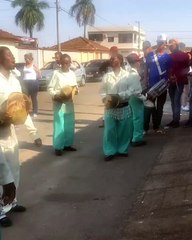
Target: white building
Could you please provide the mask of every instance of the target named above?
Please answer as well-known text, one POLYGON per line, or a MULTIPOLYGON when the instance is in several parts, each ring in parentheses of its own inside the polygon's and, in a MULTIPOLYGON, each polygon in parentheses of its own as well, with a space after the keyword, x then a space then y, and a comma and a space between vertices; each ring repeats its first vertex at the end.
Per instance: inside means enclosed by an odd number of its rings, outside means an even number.
POLYGON ((134 52, 140 54, 142 54, 142 44, 145 39, 145 33, 139 26, 115 27, 91 27, 89 26, 87 30, 88 36, 89 39, 97 42, 100 44, 109 48, 113 46, 117 46, 119 50, 119 51, 123 56, 127 56, 129 53, 134 52))

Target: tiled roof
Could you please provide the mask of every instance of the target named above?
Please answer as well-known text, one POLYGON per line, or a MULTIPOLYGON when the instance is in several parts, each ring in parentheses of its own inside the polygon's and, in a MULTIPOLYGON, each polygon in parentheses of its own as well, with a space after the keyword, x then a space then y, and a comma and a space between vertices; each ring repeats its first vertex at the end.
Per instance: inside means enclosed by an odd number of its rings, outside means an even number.
MULTIPOLYGON (((67 41, 62 43, 61 44, 61 50, 64 51, 93 51, 108 52, 109 50, 108 48, 97 43, 86 38, 80 37, 67 41)), ((57 45, 55 45, 49 48, 50 49, 57 49, 57 45)))
POLYGON ((18 42, 20 41, 19 37, 12 34, 8 32, 4 31, 0 29, 0 40, 9 40, 15 42, 15 41, 18 42))

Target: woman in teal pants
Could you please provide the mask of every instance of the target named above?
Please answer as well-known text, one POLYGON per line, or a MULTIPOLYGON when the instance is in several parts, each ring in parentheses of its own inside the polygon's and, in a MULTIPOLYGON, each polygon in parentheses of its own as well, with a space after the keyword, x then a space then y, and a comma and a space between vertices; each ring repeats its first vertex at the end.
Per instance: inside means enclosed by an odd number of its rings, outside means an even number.
POLYGON ((133 131, 132 146, 141 146, 146 144, 147 143, 143 140, 144 124, 144 106, 143 101, 145 97, 142 94, 141 96, 142 88, 140 80, 141 79, 138 73, 138 72, 140 65, 140 61, 139 56, 134 53, 128 55, 127 60, 131 67, 131 69, 129 73, 128 80, 130 88, 135 92, 134 94, 130 96, 129 101, 130 106, 132 110, 133 116, 133 131))
POLYGON ((103 78, 101 91, 101 95, 104 103, 107 105, 108 103, 107 99, 112 94, 116 96, 119 100, 119 104, 115 106, 107 107, 105 108, 104 119, 105 124, 104 128, 103 145, 104 157, 105 161, 109 161, 113 159, 113 158, 118 155, 127 157, 128 153, 128 149, 132 136, 132 115, 130 107, 128 104, 128 97, 121 98, 118 94, 126 89, 126 80, 128 76, 128 72, 121 68, 122 55, 118 55, 110 59, 112 71, 105 74, 103 78))
POLYGON ((54 114, 53 129, 54 127, 53 134, 53 146, 55 150, 55 154, 58 156, 62 155, 63 151, 76 151, 76 149, 72 146, 74 142, 75 123, 75 119, 73 99, 73 92, 77 93, 78 91, 76 77, 74 72, 70 70, 71 60, 70 56, 66 54, 62 54, 60 61, 61 65, 61 69, 55 70, 49 85, 48 90, 53 99, 53 108, 54 114), (70 93, 68 98, 64 100, 61 96, 62 89, 67 89, 65 88, 70 88, 74 90, 70 93))

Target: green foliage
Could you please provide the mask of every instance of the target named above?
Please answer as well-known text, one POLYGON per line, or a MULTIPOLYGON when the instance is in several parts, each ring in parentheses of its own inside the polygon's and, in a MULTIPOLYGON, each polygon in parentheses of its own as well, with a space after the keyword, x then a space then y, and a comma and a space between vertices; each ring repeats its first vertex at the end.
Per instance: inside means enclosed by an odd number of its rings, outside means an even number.
POLYGON ((89 25, 93 25, 95 21, 95 16, 96 10, 94 5, 92 1, 93 0, 76 0, 75 4, 70 8, 70 14, 75 17, 77 22, 79 26, 84 26, 84 36, 85 38, 86 27, 89 23, 89 25))
POLYGON ((44 1, 32 0, 13 0, 11 4, 13 8, 18 7, 20 7, 20 9, 17 13, 15 17, 15 21, 16 25, 20 26, 23 31, 23 32, 31 34, 30 35, 30 37, 33 37, 33 32, 35 28, 39 31, 43 29, 44 25, 44 15, 41 10, 49 8, 49 4, 48 3, 44 1))

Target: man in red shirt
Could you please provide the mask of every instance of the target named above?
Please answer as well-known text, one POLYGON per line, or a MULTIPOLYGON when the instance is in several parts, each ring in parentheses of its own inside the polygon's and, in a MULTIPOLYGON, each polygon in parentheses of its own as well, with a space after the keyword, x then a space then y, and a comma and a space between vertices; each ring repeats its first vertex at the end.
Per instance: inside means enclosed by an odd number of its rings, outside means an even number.
POLYGON ((181 96, 183 92, 184 86, 186 84, 188 84, 188 79, 187 75, 189 71, 189 64, 190 60, 188 54, 179 50, 179 43, 176 39, 173 39, 169 40, 169 48, 171 53, 170 55, 172 60, 171 63, 170 78, 169 94, 170 96, 173 115, 172 121, 166 126, 176 128, 180 126, 181 96))

